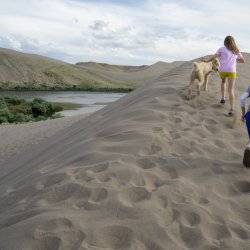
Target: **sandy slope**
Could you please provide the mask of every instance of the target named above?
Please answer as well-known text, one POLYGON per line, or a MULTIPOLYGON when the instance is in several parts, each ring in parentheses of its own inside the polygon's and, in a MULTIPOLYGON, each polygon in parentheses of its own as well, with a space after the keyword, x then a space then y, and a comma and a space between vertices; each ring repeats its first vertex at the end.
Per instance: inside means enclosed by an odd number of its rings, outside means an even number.
POLYGON ((88 115, 78 115, 80 116, 67 117, 51 120, 21 124, 6 124, 0 126, 0 142, 1 140, 0 149, 0 164, 9 159, 10 157, 19 153, 29 145, 39 144, 43 140, 50 137, 56 133, 60 130, 64 129, 70 126, 77 121, 87 116, 88 115))
MULTIPOLYGON (((249 171, 242 166, 242 151, 246 142, 246 132, 242 124, 224 116, 227 110, 217 104, 218 100, 219 81, 217 76, 212 77, 208 93, 189 101, 184 98, 185 88, 192 63, 185 63, 158 77, 158 79, 136 90, 125 97, 90 116, 75 123, 71 127, 61 131, 47 140, 1 166, 0 181, 0 249, 128 249, 132 250, 191 249, 249 249, 250 225, 250 182, 249 171)), ((249 64, 240 68, 241 77, 238 81, 239 89, 245 88, 249 80, 249 64)))

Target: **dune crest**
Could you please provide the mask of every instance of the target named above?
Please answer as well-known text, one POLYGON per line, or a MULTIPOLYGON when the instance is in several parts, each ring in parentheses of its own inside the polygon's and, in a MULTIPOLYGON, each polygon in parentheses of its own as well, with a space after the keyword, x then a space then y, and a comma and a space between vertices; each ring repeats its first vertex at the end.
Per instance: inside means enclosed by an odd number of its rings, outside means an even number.
MULTIPOLYGON (((182 249, 248 249, 250 232, 249 196, 250 186, 249 171, 242 166, 242 152, 247 139, 245 129, 242 124, 224 116, 227 110, 217 104, 219 99, 219 78, 214 75, 211 79, 208 93, 202 93, 200 97, 188 101, 184 98, 192 63, 186 62, 162 74, 155 80, 146 84, 123 98, 90 116, 75 123, 71 127, 59 132, 53 136, 2 166, 0 189, 0 249, 45 249, 139 249, 143 250, 182 249)), ((249 64, 240 67, 240 78, 238 84, 240 90, 244 89, 248 83, 249 64)))

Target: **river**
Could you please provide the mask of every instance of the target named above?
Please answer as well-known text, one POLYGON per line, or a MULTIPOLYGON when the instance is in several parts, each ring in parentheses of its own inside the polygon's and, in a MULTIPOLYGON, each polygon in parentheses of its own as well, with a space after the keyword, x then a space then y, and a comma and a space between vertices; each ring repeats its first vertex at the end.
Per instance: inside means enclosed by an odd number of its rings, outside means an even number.
POLYGON ((23 98, 21 99, 31 100, 35 98, 41 98, 47 101, 51 102, 55 102, 72 103, 79 104, 82 106, 75 110, 66 110, 59 113, 65 116, 71 116, 80 114, 84 114, 96 111, 106 106, 106 105, 115 101, 127 94, 123 93, 110 93, 96 92, 74 91, 0 91, 0 96, 5 96, 23 98))

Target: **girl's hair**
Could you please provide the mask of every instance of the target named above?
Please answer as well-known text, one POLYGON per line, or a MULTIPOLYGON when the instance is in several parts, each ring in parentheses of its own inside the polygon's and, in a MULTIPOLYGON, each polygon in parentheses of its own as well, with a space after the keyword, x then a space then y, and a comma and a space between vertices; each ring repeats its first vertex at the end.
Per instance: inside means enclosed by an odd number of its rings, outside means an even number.
POLYGON ((236 44, 236 43, 233 37, 231 36, 227 36, 224 41, 224 43, 225 47, 231 51, 235 54, 238 54, 240 51, 236 44))

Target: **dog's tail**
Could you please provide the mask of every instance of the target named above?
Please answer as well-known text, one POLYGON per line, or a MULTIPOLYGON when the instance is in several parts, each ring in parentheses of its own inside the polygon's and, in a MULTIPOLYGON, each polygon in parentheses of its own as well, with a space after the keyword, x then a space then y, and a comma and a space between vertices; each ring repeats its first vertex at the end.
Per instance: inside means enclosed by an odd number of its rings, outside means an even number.
POLYGON ((198 68, 198 64, 199 63, 195 62, 193 64, 194 71, 198 71, 199 69, 198 68))

